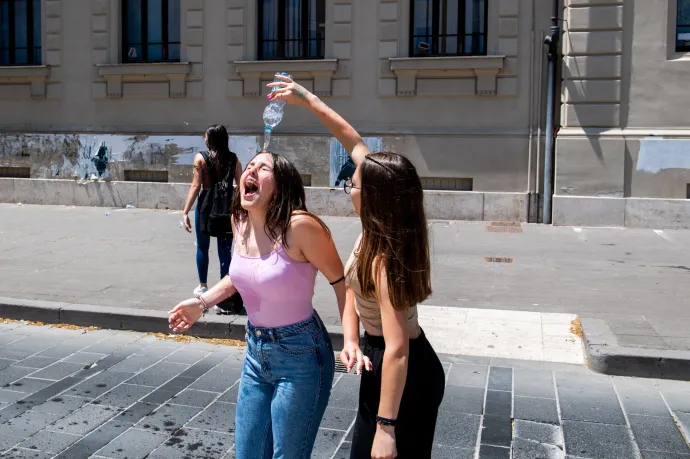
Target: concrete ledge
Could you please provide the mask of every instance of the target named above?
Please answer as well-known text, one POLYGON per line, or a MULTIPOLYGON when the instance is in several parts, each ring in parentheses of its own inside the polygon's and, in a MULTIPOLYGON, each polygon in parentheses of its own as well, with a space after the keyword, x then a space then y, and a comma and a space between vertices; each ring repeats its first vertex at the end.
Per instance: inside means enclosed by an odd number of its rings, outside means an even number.
POLYGON ((603 227, 620 227, 625 225, 625 217, 626 199, 621 198, 588 197, 582 196, 553 196, 553 210, 552 221, 554 226, 580 226, 603 227))
POLYGON ((581 196, 554 196, 553 203, 553 226, 580 226, 603 227, 608 226, 638 228, 663 229, 690 229, 690 200, 678 199, 593 197, 581 196))
MULTIPOLYGON (((72 180, 0 178, 0 202, 46 205, 60 205, 122 207, 131 204, 139 208, 181 210, 184 205, 190 184, 180 183, 115 182, 96 182, 80 183, 72 180)), ((490 220, 523 222, 528 220, 529 193, 497 193, 446 191, 425 191, 425 205, 428 219, 483 221, 490 220)), ((310 210, 318 215, 343 217, 354 216, 350 198, 341 188, 310 187, 306 189, 307 205, 310 210)))
POLYGON ((590 369, 597 372, 610 375, 666 379, 686 380, 690 379, 690 351, 664 350, 623 347, 619 346, 614 334, 604 320, 598 319, 581 319, 587 363, 590 369))
POLYGON ((628 198, 626 207, 625 218, 625 226, 640 228, 665 229, 685 229, 690 228, 690 200, 672 199, 632 198, 628 198))
MULTIPOLYGON (((137 309, 81 304, 71 304, 59 302, 37 301, 0 297, 0 318, 36 321, 53 324, 68 324, 86 327, 92 326, 107 329, 170 334, 167 311, 137 309)), ((224 338, 245 341, 246 316, 230 315, 221 316, 210 314, 193 326, 185 335, 203 338, 224 338)), ((326 326, 335 351, 342 349, 343 343, 342 327, 337 326, 326 326)))
POLYGON ((0 317, 17 320, 21 320, 38 321, 46 323, 55 324, 60 323, 60 310, 64 307, 68 306, 68 303, 17 299, 0 297, 0 317))

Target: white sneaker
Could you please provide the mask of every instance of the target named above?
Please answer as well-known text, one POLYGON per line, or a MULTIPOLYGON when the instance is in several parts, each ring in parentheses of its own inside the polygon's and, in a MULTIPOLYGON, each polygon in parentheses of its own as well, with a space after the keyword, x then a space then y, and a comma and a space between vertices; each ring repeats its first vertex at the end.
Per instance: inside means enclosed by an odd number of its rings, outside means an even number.
POLYGON ((209 290, 208 289, 207 287, 202 287, 200 284, 199 286, 195 288, 193 293, 195 297, 201 295, 209 290))

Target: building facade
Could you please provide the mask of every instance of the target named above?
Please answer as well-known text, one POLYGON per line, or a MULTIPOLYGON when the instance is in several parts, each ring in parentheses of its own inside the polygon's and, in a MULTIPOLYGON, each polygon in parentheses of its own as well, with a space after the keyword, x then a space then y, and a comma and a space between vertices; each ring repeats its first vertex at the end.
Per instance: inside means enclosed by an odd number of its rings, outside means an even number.
MULTIPOLYGON (((21 179, 109 179, 115 182, 189 182, 193 153, 203 148, 202 132, 211 124, 223 123, 232 135, 231 147, 244 163, 262 146, 262 115, 268 83, 276 72, 288 72, 352 123, 373 149, 394 151, 408 156, 418 169, 426 189, 455 196, 459 203, 476 193, 518 205, 517 218, 538 221, 543 182, 546 91, 546 58, 543 40, 551 25, 551 0, 0 0, 0 176, 21 179)), ((611 206, 624 209, 631 197, 685 199, 690 155, 685 155, 683 93, 690 57, 686 58, 689 15, 683 15, 685 0, 567 0, 558 7, 564 30, 556 98, 558 130, 554 166, 554 223, 567 222, 582 211, 581 200, 594 206, 592 219, 611 206)), ((306 183, 314 187, 339 187, 351 169, 342 148, 307 110, 288 106, 269 148, 296 163, 306 183)))

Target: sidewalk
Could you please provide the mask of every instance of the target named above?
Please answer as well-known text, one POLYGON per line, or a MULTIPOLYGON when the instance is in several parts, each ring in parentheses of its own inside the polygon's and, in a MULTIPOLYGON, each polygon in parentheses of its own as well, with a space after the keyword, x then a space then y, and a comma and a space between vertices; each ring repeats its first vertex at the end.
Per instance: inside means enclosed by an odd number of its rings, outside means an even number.
MULTIPOLYGON (((574 314, 581 317, 590 365, 598 371, 690 379, 690 308, 686 307, 690 291, 687 249, 690 242, 690 231, 570 228, 558 228, 525 224, 521 227, 489 227, 486 223, 431 222, 434 295, 426 302, 429 307, 502 310, 515 316, 514 312, 574 314)), ((112 307, 164 313, 181 300, 190 297, 196 282, 194 237, 179 227, 180 213, 164 211, 4 205, 0 205, 0 297, 112 307)), ((361 228, 356 219, 326 218, 342 259, 346 259, 361 228)), ((337 310, 330 285, 319 275, 314 305, 329 326, 339 326, 337 310)), ((212 246, 210 282, 217 280, 217 260, 212 246)), ((242 318, 221 318, 228 323, 242 318)))
MULTIPOLYGON (((184 344, 131 332, 69 330, 0 323, 0 458, 77 459, 103 459, 234 458, 235 409, 244 349, 199 342, 184 344)), ((690 458, 690 383, 596 375, 583 366, 489 358, 440 355, 447 376, 444 397, 438 414, 432 459, 564 459, 690 458)), ((360 381, 357 375, 336 372, 333 388, 312 456, 316 459, 349 459, 360 381)))

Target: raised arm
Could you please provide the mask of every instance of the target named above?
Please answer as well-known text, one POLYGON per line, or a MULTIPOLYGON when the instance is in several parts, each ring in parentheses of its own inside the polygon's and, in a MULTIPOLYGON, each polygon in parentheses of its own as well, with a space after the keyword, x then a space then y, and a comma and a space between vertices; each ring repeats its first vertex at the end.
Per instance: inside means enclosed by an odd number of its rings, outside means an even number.
POLYGON ((268 87, 278 87, 276 91, 269 94, 269 99, 274 100, 282 100, 292 104, 308 107, 321 121, 324 125, 332 134, 344 147, 350 155, 357 166, 363 162, 366 155, 370 153, 368 148, 356 130, 345 120, 316 96, 300 85, 294 82, 289 77, 277 76, 284 81, 269 83, 268 87))

